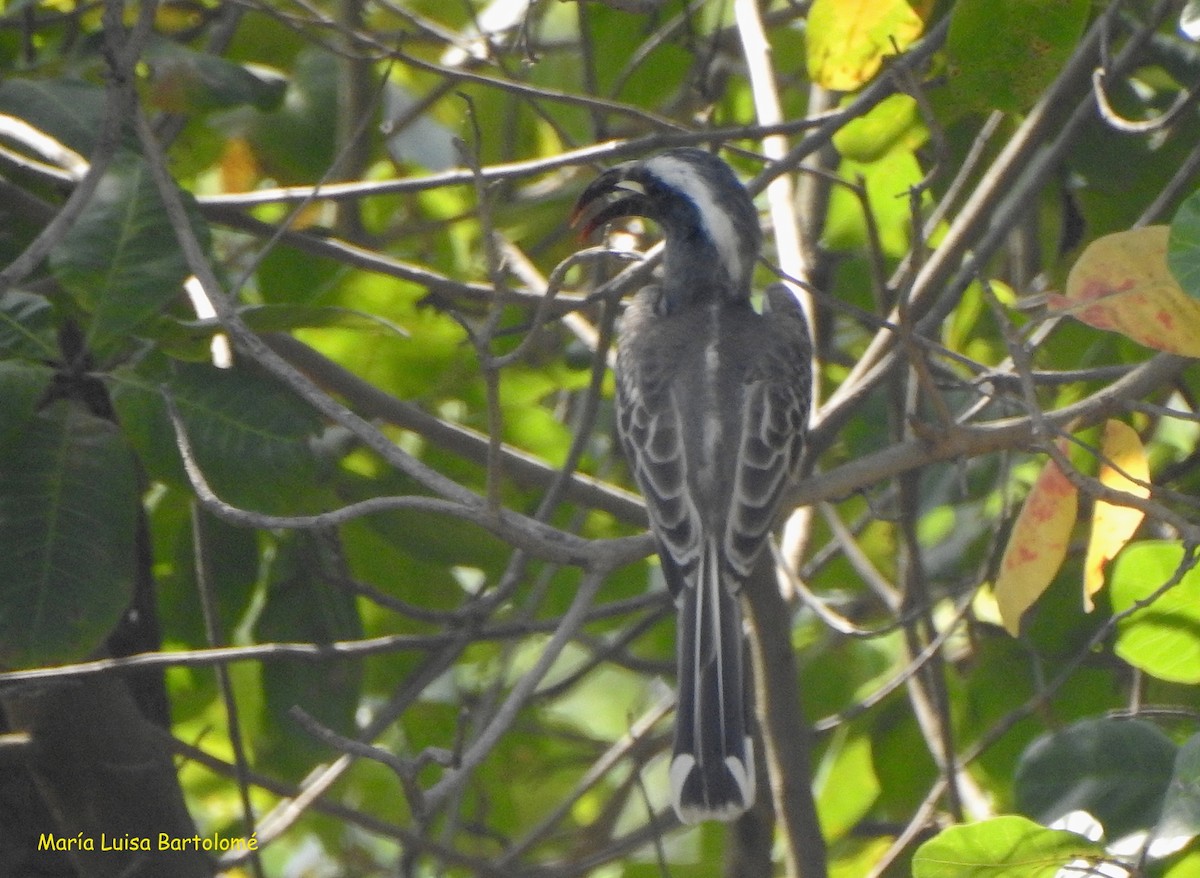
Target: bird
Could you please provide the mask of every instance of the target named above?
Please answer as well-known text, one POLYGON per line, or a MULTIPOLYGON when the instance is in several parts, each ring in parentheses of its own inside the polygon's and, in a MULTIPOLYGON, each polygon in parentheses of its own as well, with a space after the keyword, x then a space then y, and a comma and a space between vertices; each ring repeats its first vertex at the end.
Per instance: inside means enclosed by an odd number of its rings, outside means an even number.
POLYGON ((755 803, 755 768, 749 722, 740 592, 768 540, 787 487, 798 478, 811 401, 811 342, 807 320, 795 295, 780 282, 765 288, 760 314, 753 306, 752 277, 763 242, 754 202, 727 162, 698 148, 675 148, 604 170, 577 198, 571 219, 585 238, 610 221, 637 216, 656 223, 664 239, 663 260, 655 280, 634 294, 619 323, 615 369, 617 428, 630 470, 644 498, 665 581, 677 607, 677 702, 674 745, 668 772, 673 808, 682 823, 733 820, 755 803))

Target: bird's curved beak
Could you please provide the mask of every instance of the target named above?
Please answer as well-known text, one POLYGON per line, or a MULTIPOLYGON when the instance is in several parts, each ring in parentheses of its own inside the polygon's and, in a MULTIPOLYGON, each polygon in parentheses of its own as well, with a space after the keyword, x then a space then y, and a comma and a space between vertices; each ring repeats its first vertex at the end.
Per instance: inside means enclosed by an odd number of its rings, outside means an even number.
POLYGON ((613 166, 586 187, 579 197, 572 211, 570 223, 572 227, 579 227, 581 239, 589 237, 595 230, 613 219, 629 216, 649 216, 650 205, 643 185, 629 176, 633 164, 613 166), (618 197, 607 200, 612 194, 618 197))

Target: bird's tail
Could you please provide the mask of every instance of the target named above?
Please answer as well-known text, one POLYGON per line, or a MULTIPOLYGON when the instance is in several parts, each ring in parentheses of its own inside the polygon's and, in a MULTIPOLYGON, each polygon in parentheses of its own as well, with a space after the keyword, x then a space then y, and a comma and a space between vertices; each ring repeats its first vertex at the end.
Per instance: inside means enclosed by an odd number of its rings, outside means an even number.
POLYGON ((743 672, 743 635, 739 594, 722 582, 722 566, 716 540, 708 540, 693 580, 680 590, 677 639, 678 689, 675 748, 669 771, 675 811, 685 824, 708 819, 729 821, 754 804, 755 774, 752 743, 748 733, 743 672))

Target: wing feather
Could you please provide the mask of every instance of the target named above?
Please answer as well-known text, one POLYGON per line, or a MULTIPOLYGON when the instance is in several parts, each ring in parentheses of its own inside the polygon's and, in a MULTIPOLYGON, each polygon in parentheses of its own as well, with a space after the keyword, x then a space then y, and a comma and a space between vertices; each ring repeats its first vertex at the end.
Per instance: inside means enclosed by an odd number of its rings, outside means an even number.
POLYGON ((676 597, 686 582, 690 582, 700 559, 701 547, 701 520, 688 490, 688 476, 681 411, 664 377, 627 368, 618 371, 618 425, 627 460, 650 512, 649 516, 663 556, 668 555, 680 580, 668 574, 668 583, 676 597))
POLYGON ((726 562, 741 580, 749 575, 774 523, 784 488, 798 476, 811 402, 811 345, 805 320, 793 295, 780 285, 767 289, 768 320, 764 322, 765 338, 758 355, 745 375, 739 448, 725 536, 726 562))

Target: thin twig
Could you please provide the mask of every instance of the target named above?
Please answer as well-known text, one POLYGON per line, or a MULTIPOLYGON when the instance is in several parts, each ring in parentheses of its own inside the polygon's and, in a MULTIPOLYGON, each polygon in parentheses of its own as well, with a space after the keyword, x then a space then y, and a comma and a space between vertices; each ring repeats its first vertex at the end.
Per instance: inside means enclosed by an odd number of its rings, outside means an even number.
POLYGON ((536 663, 516 683, 488 726, 469 745, 462 754, 459 767, 449 771, 425 793, 430 809, 435 809, 464 783, 493 748, 501 735, 509 729, 517 712, 531 696, 569 641, 575 635, 591 602, 605 578, 605 572, 585 574, 567 613, 563 617, 558 629, 546 644, 536 663))
MULTIPOLYGON (((239 796, 248 836, 256 834, 255 812, 250 799, 249 765, 239 711, 227 665, 221 661, 213 665, 225 711, 229 742, 234 758, 239 796)), ((224 639, 209 572, 207 541, 204 534, 203 513, 198 503, 194 502, 190 505, 195 576, 200 599, 206 639, 210 648, 219 648, 224 639)), ((266 878, 261 858, 256 847, 248 858, 256 878, 266 878)))

